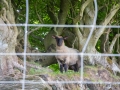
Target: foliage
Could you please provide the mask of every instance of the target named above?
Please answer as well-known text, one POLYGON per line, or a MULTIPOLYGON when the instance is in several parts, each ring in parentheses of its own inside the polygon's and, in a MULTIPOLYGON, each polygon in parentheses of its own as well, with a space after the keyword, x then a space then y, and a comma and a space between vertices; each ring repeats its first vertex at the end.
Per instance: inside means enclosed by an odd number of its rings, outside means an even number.
MULTIPOLYGON (((30 0, 29 3, 29 23, 32 24, 54 24, 55 20, 54 19, 56 18, 52 17, 55 15, 58 16, 60 9, 60 4, 61 0, 51 0, 53 1, 45 0, 39 0, 33 1, 35 0, 30 0)), ((36 48, 36 47, 41 51, 45 51, 45 48, 43 42, 45 37, 50 30, 50 28, 44 27, 39 27, 41 28, 31 26, 30 28, 29 26, 29 30, 31 33, 27 36, 29 36, 29 41, 32 47, 36 48), (34 31, 35 28, 39 28, 38 29, 34 31), (32 30, 33 32, 31 32, 32 30)), ((107 15, 110 11, 112 7, 112 6, 117 5, 119 1, 117 0, 110 0, 112 1, 107 0, 103 0, 102 2, 99 0, 97 1, 98 7, 98 11, 97 22, 96 22, 98 26, 104 19, 105 19, 107 15)), ((14 9, 16 18, 16 22, 19 23, 25 23, 25 16, 26 12, 25 9, 26 5, 24 0, 12 0, 12 2, 14 9)), ((70 8, 68 12, 68 14, 66 18, 66 24, 73 24, 73 18, 76 17, 77 14, 79 14, 80 8, 82 5, 84 1, 78 0, 74 1, 71 1, 70 4, 70 8)), ((117 18, 120 18, 120 14, 118 12, 111 21, 110 24, 111 25, 119 25, 120 20, 117 18)), ((113 28, 115 29, 111 31, 109 35, 109 42, 110 44, 114 36, 118 33, 119 33, 117 28, 113 28)), ((96 49, 100 52, 101 52, 100 49, 103 48, 99 45, 102 43, 100 38, 98 42, 96 45, 96 49)), ((116 49, 112 52, 116 53, 116 49)), ((74 34, 74 31, 73 32, 74 34)), ((119 43, 120 45, 120 42, 119 43)))
POLYGON ((2 8, 2 4, 0 2, 0 12, 2 8))
MULTIPOLYGON (((57 74, 61 75, 62 74, 59 69, 59 65, 57 64, 53 64, 49 66, 48 66, 53 72, 54 75, 59 75, 57 74)), ((64 75, 70 76, 76 73, 76 74, 79 73, 80 75, 80 72, 74 72, 73 70, 69 70, 63 74, 66 74, 64 75)))
POLYGON ((57 64, 53 64, 48 67, 55 72, 59 72, 59 65, 57 64))
POLYGON ((45 36, 45 34, 46 36, 49 30, 49 28, 42 28, 41 30, 41 28, 33 32, 29 35, 29 41, 32 47, 37 48, 41 51, 44 51, 45 50, 43 41, 45 36))

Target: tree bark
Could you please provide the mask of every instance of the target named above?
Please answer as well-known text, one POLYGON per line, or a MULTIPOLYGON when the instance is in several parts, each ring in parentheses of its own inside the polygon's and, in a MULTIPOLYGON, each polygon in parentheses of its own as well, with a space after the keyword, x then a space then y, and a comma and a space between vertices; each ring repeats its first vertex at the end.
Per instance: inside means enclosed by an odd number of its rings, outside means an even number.
MULTIPOLYGON (((56 20, 58 20, 56 24, 63 25, 66 23, 66 19, 70 6, 69 7, 69 3, 70 5, 69 0, 60 0, 60 10, 57 17, 58 19, 56 20)), ((56 44, 55 43, 54 39, 52 39, 52 35, 57 35, 55 34, 61 35, 64 27, 58 27, 56 28, 53 29, 55 30, 51 29, 50 31, 46 36, 44 40, 44 43, 46 51, 47 51, 48 47, 52 44, 56 44), (49 41, 49 42, 48 43, 48 41, 49 41)))
POLYGON ((9 26, 6 24, 15 24, 15 19, 13 9, 11 4, 11 0, 7 1, 5 0, 1 0, 1 3, 5 4, 0 6, 2 6, 2 7, 0 15, 1 16, 0 19, 0 24, 2 24, 3 24, 3 26, 1 25, 0 28, 0 53, 10 53, 7 55, 8 54, 4 55, 1 55, 0 58, 1 62, 0 63, 0 67, 4 78, 4 75, 10 75, 14 76, 15 75, 14 68, 15 67, 21 70, 25 69, 24 68, 23 66, 18 63, 18 57, 15 55, 8 55, 11 53, 15 53, 15 46, 17 45, 17 41, 18 31, 16 26, 9 26))
POLYGON ((110 21, 114 16, 116 13, 120 8, 120 4, 116 4, 118 5, 113 6, 111 10, 103 22, 102 21, 100 25, 104 25, 104 27, 97 29, 94 33, 95 35, 93 36, 97 39, 95 39, 95 43, 92 45, 96 45, 97 42, 100 37, 103 33, 105 29, 105 27, 110 21))
MULTIPOLYGON (((113 6, 107 16, 100 24, 101 25, 105 26, 101 28, 95 28, 95 30, 93 32, 92 37, 91 35, 90 40, 86 48, 85 53, 99 54, 98 55, 100 56, 88 56, 87 59, 88 61, 89 59, 92 64, 93 64, 97 63, 96 62, 101 64, 106 67, 106 66, 110 66, 108 60, 107 62, 108 57, 101 57, 100 54, 102 54, 98 52, 95 47, 99 39, 104 32, 106 27, 106 25, 108 25, 117 12, 120 8, 120 4, 117 5, 113 6)), ((82 20, 83 24, 87 25, 91 25, 93 24, 93 20, 95 15, 93 2, 92 1, 94 0, 86 0, 84 4, 81 7, 81 11, 78 15, 78 12, 76 17, 72 17, 73 22, 72 24, 76 25, 80 23, 82 20)), ((79 51, 81 51, 81 50, 84 46, 88 38, 89 33, 90 35, 90 29, 92 28, 82 28, 82 30, 79 29, 81 28, 75 27, 71 30, 73 30, 73 32, 77 37, 77 41, 79 45, 78 46, 79 51)), ((47 36, 46 37, 48 38, 45 38, 45 43, 44 43, 47 49, 51 44, 55 44, 54 40, 51 37, 51 35, 55 34, 55 32, 51 30, 47 36)), ((60 19, 60 15, 62 19, 62 16, 64 20, 61 19, 60 23, 57 24, 65 24, 66 17, 67 13, 65 14, 60 14, 59 12, 59 21, 60 19)), ((62 28, 58 29, 57 28, 58 32, 59 33, 61 33, 62 28), (60 32, 58 31, 60 30, 60 32)), ((65 9, 63 10, 68 10, 69 9, 67 6, 67 9, 63 8, 66 7, 62 5, 62 7, 60 7, 65 9)), ((60 0, 63 1, 65 0, 60 0)), ((112 46, 111 47, 112 49, 112 46)))

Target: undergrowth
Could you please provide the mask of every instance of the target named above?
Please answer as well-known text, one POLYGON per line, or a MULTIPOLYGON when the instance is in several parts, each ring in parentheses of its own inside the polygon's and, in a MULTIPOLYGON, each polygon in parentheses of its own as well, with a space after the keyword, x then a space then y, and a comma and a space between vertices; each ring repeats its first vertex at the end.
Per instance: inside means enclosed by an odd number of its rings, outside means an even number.
MULTIPOLYGON (((61 73, 59 69, 59 68, 58 64, 53 64, 47 67, 41 67, 41 69, 37 69, 31 68, 29 70, 29 75, 43 75, 47 74, 48 75, 54 80, 71 80, 69 81, 73 80, 72 81, 76 80, 80 80, 81 75, 81 71, 80 73, 81 69, 79 72, 74 72, 73 70, 69 70, 66 72, 61 73)), ((96 80, 97 76, 99 78, 98 76, 95 75, 98 73, 98 68, 100 70, 104 70, 104 68, 99 66, 85 66, 84 69, 83 75, 84 79, 91 80, 92 81, 96 81, 96 80)), ((119 77, 114 75, 111 73, 109 73, 110 77, 112 78, 119 79, 119 77)), ((98 82, 102 82, 102 80, 100 79, 97 80, 98 82)))

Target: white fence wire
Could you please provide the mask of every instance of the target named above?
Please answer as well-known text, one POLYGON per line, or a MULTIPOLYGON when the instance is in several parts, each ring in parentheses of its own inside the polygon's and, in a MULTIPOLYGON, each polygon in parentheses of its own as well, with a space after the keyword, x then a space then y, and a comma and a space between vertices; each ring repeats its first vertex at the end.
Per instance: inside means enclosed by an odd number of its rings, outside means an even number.
POLYGON ((27 27, 29 16, 29 2, 30 1, 26 0, 26 18, 25 25, 25 29, 24 42, 24 68, 25 68, 23 72, 23 76, 22 89, 23 90, 25 89, 25 83, 26 69, 26 59, 27 45, 27 33, 28 25, 27 27))
MULTIPOLYGON (((93 19, 93 24, 91 25, 56 25, 52 24, 54 25, 50 24, 30 24, 28 23, 29 17, 29 0, 26 0, 26 20, 24 24, 8 24, 8 26, 23 26, 25 27, 24 38, 24 52, 22 53, 0 53, 0 55, 23 55, 24 57, 24 66, 26 69, 26 56, 29 55, 37 55, 41 56, 45 55, 43 56, 58 55, 66 55, 70 54, 75 55, 81 55, 81 67, 80 80, 78 81, 58 81, 60 82, 56 81, 46 81, 43 83, 63 83, 61 84, 70 83, 78 83, 82 85, 85 84, 110 84, 114 85, 116 84, 120 84, 120 82, 100 82, 84 81, 83 78, 84 77, 83 74, 84 70, 83 59, 84 56, 89 56, 87 55, 96 56, 120 56, 119 54, 97 54, 85 53, 86 48, 92 35, 94 30, 96 29, 94 28, 120 28, 120 26, 118 26, 114 25, 114 26, 109 25, 103 26, 105 25, 96 25, 97 15, 98 12, 96 11, 98 10, 97 5, 97 0, 94 0, 95 12, 94 21, 93 19), (61 54, 51 53, 26 53, 27 49, 27 38, 28 30, 27 32, 28 26, 35 27, 80 27, 91 28, 90 33, 86 42, 81 53, 77 54, 73 53, 65 53, 67 54, 63 53, 65 54, 59 53, 61 54)), ((8 84, 13 83, 21 83, 22 85, 22 90, 25 90, 25 84, 39 84, 44 82, 42 82, 26 81, 25 79, 26 75, 26 71, 24 69, 23 74, 23 79, 20 81, 0 81, 1 84, 4 83, 8 84)), ((4 26, 4 24, 0 24, 0 26, 4 26)), ((80 90, 83 90, 83 88, 80 88, 80 90)))

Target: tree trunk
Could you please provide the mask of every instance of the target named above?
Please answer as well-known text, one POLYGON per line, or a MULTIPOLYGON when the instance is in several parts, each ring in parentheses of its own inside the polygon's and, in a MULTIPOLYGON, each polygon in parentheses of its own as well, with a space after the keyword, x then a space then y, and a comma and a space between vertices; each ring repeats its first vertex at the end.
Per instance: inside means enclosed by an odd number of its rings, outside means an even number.
MULTIPOLYGON (((80 52, 83 51, 83 53, 88 53, 97 54, 100 56, 87 56, 87 58, 86 59, 90 61, 91 64, 97 64, 97 63, 101 64, 106 67, 108 66, 112 69, 114 67, 110 67, 113 65, 111 64, 109 64, 108 59, 110 60, 112 59, 109 59, 106 55, 105 57, 101 57, 99 52, 97 51, 95 47, 98 41, 101 36, 105 31, 106 27, 105 26, 108 25, 113 18, 114 16, 120 8, 120 4, 112 6, 111 10, 110 11, 107 15, 105 19, 99 24, 104 26, 104 27, 98 28, 94 28, 93 33, 92 33, 90 38, 88 38, 88 37, 91 32, 90 33, 91 28, 92 28, 94 27, 86 28, 82 28, 74 27, 72 28, 74 36, 75 34, 77 38, 77 41, 75 41, 79 43, 74 43, 79 45, 77 45, 80 52), (84 48, 85 44, 88 39, 89 41, 86 47, 84 48), (83 48, 85 49, 84 51, 83 48)), ((88 25, 93 25, 93 23, 95 15, 95 11, 94 7, 93 0, 84 0, 84 2, 82 6, 81 4, 81 9, 79 13, 74 17, 72 17, 73 23, 71 24, 76 25, 77 25, 81 22, 83 22, 83 24, 88 25), (83 14, 84 12, 84 16, 83 14)), ((51 30, 48 34, 44 40, 45 44, 44 42, 46 48, 48 48, 51 44, 55 44, 54 40, 51 38, 52 34, 55 34, 54 29, 53 31, 51 30)), ((108 34, 109 30, 108 30, 106 35, 104 36, 106 36, 103 49, 104 49, 103 51, 108 53, 108 52, 112 50, 113 46, 111 44, 111 48, 112 49, 108 50, 110 47, 106 48, 105 45, 108 45, 107 41, 109 33, 108 34)), ((56 31, 59 33, 61 33, 61 29, 56 28, 58 29, 56 31)), ((60 15, 65 15, 64 18, 64 21, 65 19, 66 17, 65 13, 60 15)), ((119 35, 117 35, 113 43, 114 43, 117 37, 119 37, 119 35)), ((63 23, 59 23, 57 24, 65 24, 65 22, 65 20, 64 22, 64 23, 62 22, 63 23)), ((67 11, 69 9, 67 6, 67 11)), ((60 0, 63 1, 65 0, 60 0)), ((65 10, 66 10, 66 9, 62 9, 65 10)), ((61 8, 63 8, 62 6, 61 8)), ((112 62, 111 60, 110 62, 112 62)), ((63 32, 62 33, 63 35, 63 32)))
POLYGON ((0 59, 1 63, 0 61, 0 66, 2 73, 3 76, 7 75, 11 75, 14 76, 15 74, 14 67, 19 68, 17 69, 22 69, 22 70, 24 69, 23 66, 18 63, 18 57, 15 55, 9 55, 10 53, 15 53, 15 47, 17 44, 17 39, 18 31, 16 26, 9 26, 6 24, 15 24, 14 15, 13 9, 11 4, 11 0, 5 1, 7 0, 1 0, 2 1, 0 2, 4 4, 2 5, 1 3, 1 10, 0 13, 1 11, 0 16, 1 16, 0 19, 0 24, 3 24, 1 25, 0 26, 0 53, 9 53, 9 54, 3 55, 1 54, 0 59))

